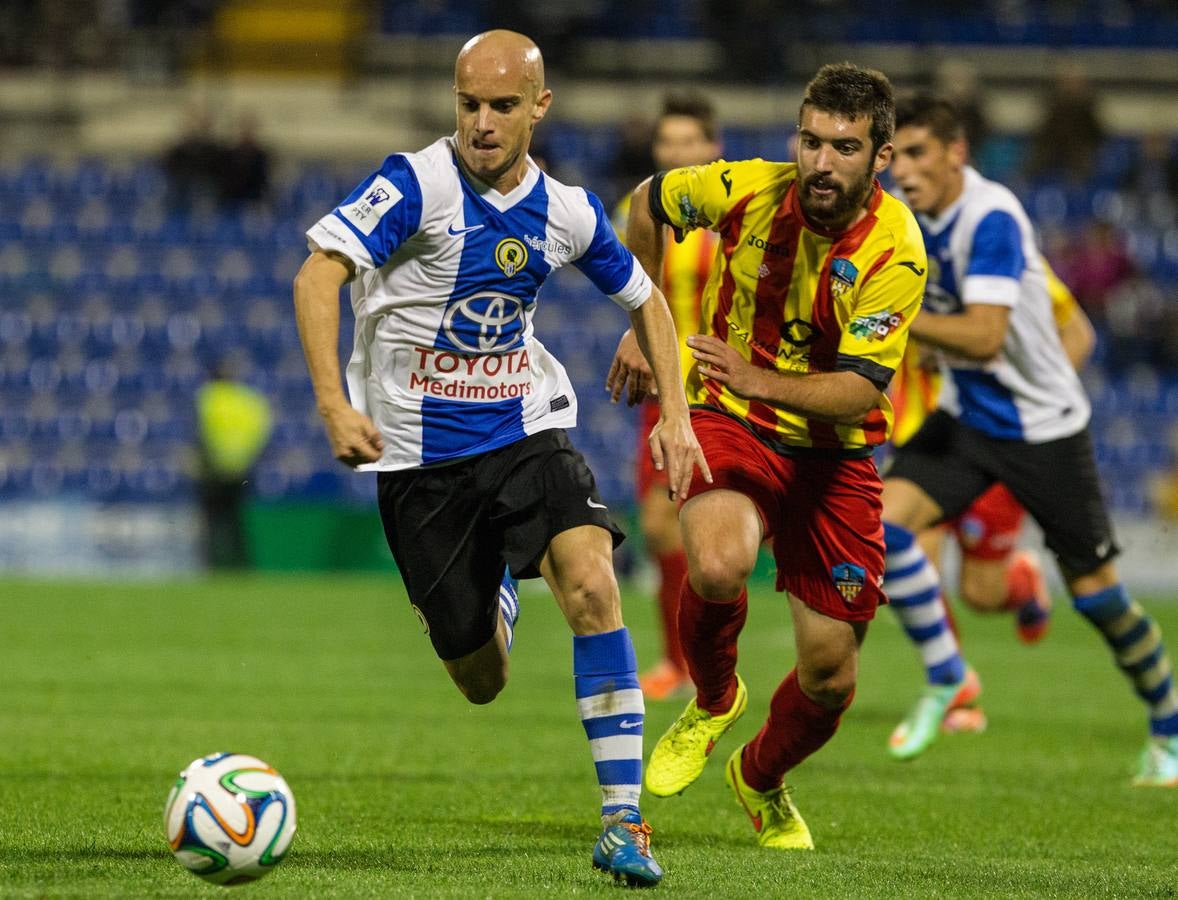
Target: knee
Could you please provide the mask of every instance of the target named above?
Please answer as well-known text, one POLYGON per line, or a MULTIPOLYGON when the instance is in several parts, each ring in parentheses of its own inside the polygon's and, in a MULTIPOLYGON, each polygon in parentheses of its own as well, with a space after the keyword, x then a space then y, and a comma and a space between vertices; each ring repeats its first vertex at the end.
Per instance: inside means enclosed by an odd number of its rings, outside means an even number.
POLYGON ((745 559, 738 555, 718 549, 716 551, 689 559, 689 578, 692 588, 703 599, 714 602, 734 599, 741 593, 755 565, 755 559, 745 559))
POLYGON ((481 673, 477 676, 465 678, 455 682, 463 695, 472 705, 485 705, 490 703, 495 699, 505 686, 507 681, 507 671, 505 666, 501 671, 489 673, 481 673))
POLYGON ((840 710, 848 706, 855 690, 857 677, 857 668, 853 660, 841 664, 798 667, 799 686, 804 694, 820 706, 830 710, 840 710))
POLYGON ((599 565, 586 565, 568 577, 561 585, 564 614, 573 631, 578 634, 598 633, 620 627, 620 603, 611 567, 599 565))

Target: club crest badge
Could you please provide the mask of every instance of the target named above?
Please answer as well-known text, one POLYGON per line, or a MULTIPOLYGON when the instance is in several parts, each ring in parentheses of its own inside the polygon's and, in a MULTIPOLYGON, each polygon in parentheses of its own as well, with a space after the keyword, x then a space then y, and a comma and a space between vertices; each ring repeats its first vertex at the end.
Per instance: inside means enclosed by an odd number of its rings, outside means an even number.
POLYGON ((847 603, 851 603, 857 596, 865 584, 866 576, 864 567, 845 562, 832 567, 832 574, 835 587, 847 603))
POLYGON ((509 279, 524 268, 528 259, 528 251, 522 242, 514 238, 505 238, 496 245, 495 252, 495 262, 509 279))

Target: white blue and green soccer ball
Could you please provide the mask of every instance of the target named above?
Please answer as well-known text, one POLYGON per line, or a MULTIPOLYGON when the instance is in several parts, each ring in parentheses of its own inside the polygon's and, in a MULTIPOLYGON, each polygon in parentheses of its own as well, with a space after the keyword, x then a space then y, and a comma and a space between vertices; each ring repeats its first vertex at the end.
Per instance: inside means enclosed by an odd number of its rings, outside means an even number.
POLYGON ((283 777, 270 765, 252 756, 232 753, 216 753, 193 761, 180 773, 167 798, 164 815, 166 836, 173 853, 182 865, 209 883, 228 885, 257 880, 273 870, 286 854, 296 831, 296 813, 294 796, 283 777))

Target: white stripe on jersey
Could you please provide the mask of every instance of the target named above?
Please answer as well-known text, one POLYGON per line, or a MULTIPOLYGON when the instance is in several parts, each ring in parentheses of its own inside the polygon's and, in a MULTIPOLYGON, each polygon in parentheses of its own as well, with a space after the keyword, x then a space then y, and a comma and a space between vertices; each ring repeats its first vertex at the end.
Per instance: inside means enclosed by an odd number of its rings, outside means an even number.
POLYGON ((1089 402, 1078 377, 1065 354, 1053 316, 1044 267, 1031 222, 1013 192, 966 167, 963 194, 935 220, 918 216, 932 265, 925 307, 930 313, 960 311, 966 303, 985 303, 1011 306, 1008 331, 999 355, 986 364, 943 354, 945 374, 939 406, 962 421, 994 437, 1040 443, 1073 435, 1086 426, 1090 415, 1089 402), (997 221, 1008 225, 1012 219, 1021 245, 1022 266, 1010 271, 1017 249, 1003 259, 988 259, 985 247, 988 227, 997 221))
POLYGON ((391 155, 374 175, 307 231, 310 248, 343 253, 359 271, 350 289, 356 329, 346 378, 352 405, 373 419, 386 444, 381 460, 365 469, 396 470, 451 460, 495 449, 539 431, 576 425, 577 401, 564 368, 533 335, 537 290, 551 271, 573 262, 622 308, 636 309, 651 295, 651 282, 633 256, 619 244, 598 200, 583 189, 565 186, 540 172, 531 161, 524 182, 505 196, 464 176, 459 169, 448 137, 417 153, 391 155))

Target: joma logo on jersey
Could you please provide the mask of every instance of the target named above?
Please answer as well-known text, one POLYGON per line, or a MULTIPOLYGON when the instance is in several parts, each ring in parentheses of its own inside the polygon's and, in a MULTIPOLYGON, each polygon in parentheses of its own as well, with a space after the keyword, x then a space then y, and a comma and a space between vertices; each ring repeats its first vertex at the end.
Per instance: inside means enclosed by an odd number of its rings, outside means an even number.
POLYGON ((523 304, 518 298, 491 292, 482 292, 452 304, 447 309, 443 319, 445 334, 453 345, 461 351, 480 353, 506 349, 516 343, 524 327, 523 304))
POLYGON ((505 238, 496 245, 494 256, 496 263, 508 278, 512 277, 524 268, 528 259, 528 251, 522 242, 515 238, 505 238))
POLYGON ((789 247, 769 242, 758 236, 750 233, 746 241, 747 244, 768 253, 787 257, 791 255, 791 251, 789 247))
POLYGON ((870 341, 877 341, 882 340, 905 321, 904 315, 887 310, 882 312, 870 315, 856 317, 849 323, 848 330, 853 337, 870 341))

